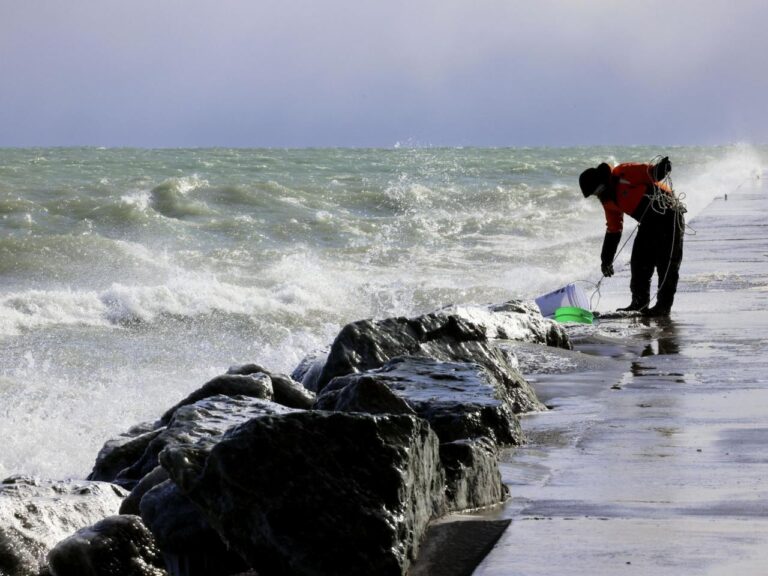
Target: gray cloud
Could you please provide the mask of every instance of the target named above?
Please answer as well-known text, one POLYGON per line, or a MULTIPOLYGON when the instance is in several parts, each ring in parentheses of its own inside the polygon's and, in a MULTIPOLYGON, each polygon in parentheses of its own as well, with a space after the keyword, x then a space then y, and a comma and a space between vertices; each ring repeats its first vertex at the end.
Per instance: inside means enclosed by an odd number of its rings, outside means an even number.
POLYGON ((768 141, 763 101, 768 85, 761 61, 768 45, 762 30, 768 11, 763 1, 559 0, 387 0, 281 0, 213 0, 55 1, 32 0, 0 7, 0 78, 0 145, 72 145, 207 146, 392 145, 396 140, 441 145, 538 145, 668 143, 716 143, 737 140, 768 141))

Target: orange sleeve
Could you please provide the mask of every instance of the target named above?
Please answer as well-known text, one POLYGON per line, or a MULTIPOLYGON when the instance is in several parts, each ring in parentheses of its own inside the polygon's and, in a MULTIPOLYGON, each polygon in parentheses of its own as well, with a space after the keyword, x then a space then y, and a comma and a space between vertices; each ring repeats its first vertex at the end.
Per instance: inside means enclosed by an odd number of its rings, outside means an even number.
POLYGON ((607 232, 613 233, 618 232, 622 232, 623 228, 623 212, 616 205, 611 202, 606 202, 603 206, 605 211, 607 232))

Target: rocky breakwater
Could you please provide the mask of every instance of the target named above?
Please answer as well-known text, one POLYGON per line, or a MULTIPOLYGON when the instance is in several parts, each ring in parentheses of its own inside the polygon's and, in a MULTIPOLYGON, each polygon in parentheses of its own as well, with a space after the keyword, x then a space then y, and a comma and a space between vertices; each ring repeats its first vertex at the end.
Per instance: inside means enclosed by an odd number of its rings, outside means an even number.
POLYGON ((254 570, 261 575, 407 574, 431 521, 454 511, 493 505, 506 498, 496 459, 497 447, 522 442, 518 413, 544 408, 517 369, 515 358, 494 340, 512 338, 568 348, 568 338, 559 326, 542 319, 535 307, 517 302, 494 307, 447 309, 420 317, 357 321, 343 328, 327 352, 307 359, 289 376, 272 373, 257 364, 242 365, 211 381, 167 411, 156 422, 139 425, 104 445, 89 479, 93 482, 110 482, 130 492, 120 505, 120 513, 85 527, 52 548, 45 573, 55 576, 110 575, 215 574, 223 576, 254 570), (106 561, 105 550, 119 551, 119 561, 106 561))

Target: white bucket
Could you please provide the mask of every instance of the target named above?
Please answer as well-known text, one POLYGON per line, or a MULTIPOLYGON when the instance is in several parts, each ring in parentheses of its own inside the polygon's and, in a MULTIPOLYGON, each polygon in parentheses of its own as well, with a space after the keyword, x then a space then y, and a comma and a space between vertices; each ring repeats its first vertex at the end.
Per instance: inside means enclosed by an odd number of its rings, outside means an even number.
POLYGON ((557 309, 561 307, 576 307, 588 310, 590 309, 590 302, 583 290, 575 284, 570 284, 559 289, 536 298, 535 301, 541 311, 542 315, 546 317, 553 317, 557 309))

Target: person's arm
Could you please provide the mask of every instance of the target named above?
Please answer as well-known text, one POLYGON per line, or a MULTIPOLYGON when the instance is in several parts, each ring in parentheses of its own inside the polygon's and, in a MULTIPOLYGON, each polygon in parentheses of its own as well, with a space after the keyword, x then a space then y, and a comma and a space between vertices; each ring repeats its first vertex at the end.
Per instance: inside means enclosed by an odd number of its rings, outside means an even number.
POLYGON ((623 227, 623 213, 619 210, 612 207, 604 203, 604 207, 606 218, 606 231, 603 242, 601 252, 601 271, 605 277, 610 277, 614 274, 613 265, 613 261, 619 244, 621 239, 623 227))
POLYGON ((613 261, 623 232, 606 232, 603 242, 601 253, 601 271, 604 276, 609 277, 613 276, 614 272, 613 265, 613 261))

